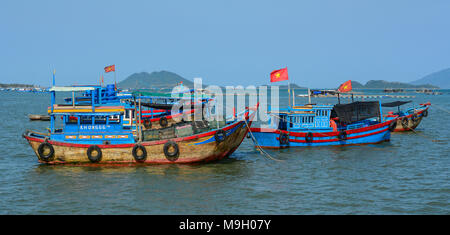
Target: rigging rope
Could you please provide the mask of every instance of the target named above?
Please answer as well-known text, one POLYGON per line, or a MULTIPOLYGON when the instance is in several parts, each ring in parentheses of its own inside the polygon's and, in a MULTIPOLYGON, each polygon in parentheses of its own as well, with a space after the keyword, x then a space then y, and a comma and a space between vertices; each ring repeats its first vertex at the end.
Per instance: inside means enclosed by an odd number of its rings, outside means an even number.
POLYGON ((258 151, 263 155, 267 157, 272 160, 276 161, 280 161, 281 162, 285 160, 278 159, 273 157, 263 149, 262 148, 257 141, 253 134, 245 117, 244 118, 244 119, 246 126, 248 130, 248 132, 251 136, 251 138, 257 148, 258 151))

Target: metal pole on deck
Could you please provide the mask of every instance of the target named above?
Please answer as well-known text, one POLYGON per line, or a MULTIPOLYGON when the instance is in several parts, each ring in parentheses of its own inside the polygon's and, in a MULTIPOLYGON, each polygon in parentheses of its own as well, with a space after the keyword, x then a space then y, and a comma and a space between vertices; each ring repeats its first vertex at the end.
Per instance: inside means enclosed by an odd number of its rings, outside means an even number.
MULTIPOLYGON (((53 133, 54 129, 54 122, 55 122, 53 113, 54 109, 55 99, 55 90, 51 91, 51 111, 50 115, 51 125, 51 133, 53 133)), ((55 74, 56 72, 54 68, 53 72, 52 83, 52 87, 55 87, 55 74)))
POLYGON ((311 104, 311 99, 310 88, 308 88, 308 96, 309 104, 311 104))
POLYGON ((288 79, 288 91, 289 103, 289 107, 291 107, 291 103, 290 96, 291 98, 290 87, 290 83, 288 79))
POLYGON ((142 114, 141 109, 141 98, 139 95, 139 128, 140 126, 139 130, 140 128, 139 135, 139 142, 143 141, 142 140, 142 135, 141 131, 142 133, 141 128, 142 130, 141 121, 141 112, 142 114))
POLYGON ((136 99, 133 95, 134 105, 134 115, 132 113, 131 120, 132 124, 136 119, 136 131, 138 135, 139 132, 139 125, 137 125, 137 116, 136 118, 137 112, 136 99), (134 118, 132 117, 134 116, 134 118))

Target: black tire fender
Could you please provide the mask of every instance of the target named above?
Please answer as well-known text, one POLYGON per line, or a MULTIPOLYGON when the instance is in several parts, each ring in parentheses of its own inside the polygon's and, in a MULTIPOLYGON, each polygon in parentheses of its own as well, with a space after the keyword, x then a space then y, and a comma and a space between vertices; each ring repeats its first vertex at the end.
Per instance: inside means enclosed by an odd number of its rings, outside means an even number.
POLYGON ((168 121, 166 117, 161 117, 163 118, 160 118, 159 122, 162 128, 163 127, 167 127, 168 125, 168 121))
POLYGON ((179 147, 177 143, 173 141, 169 141, 164 144, 163 150, 166 157, 169 161, 175 161, 178 159, 179 155, 179 147), (169 151, 171 147, 175 150, 171 152, 169 151))
POLYGON ((279 138, 280 144, 283 145, 287 145, 289 142, 289 137, 287 133, 281 132, 279 138))
POLYGON ((93 145, 88 148, 87 153, 88 158, 92 163, 96 163, 101 161, 102 157, 102 152, 100 148, 96 145, 93 145), (94 155, 92 154, 94 151, 97 152, 97 155, 94 155))
POLYGON ((345 130, 341 130, 338 135, 338 139, 341 140, 347 140, 347 132, 345 130))
POLYGON ((150 119, 145 119, 144 122, 144 127, 147 129, 151 129, 152 125, 152 121, 151 123, 150 119))
POLYGON ((313 142, 313 133, 312 132, 308 132, 305 136, 305 140, 308 144, 309 143, 313 142))
POLYGON ((217 143, 221 143, 221 142, 225 141, 227 136, 226 137, 226 132, 224 130, 220 129, 219 130, 218 129, 214 135, 214 137, 217 143))
POLYGON ((52 161, 54 158, 54 150, 53 146, 49 143, 48 142, 44 142, 39 145, 38 150, 39 159, 40 159, 47 162, 52 161), (49 153, 45 154, 44 153, 44 152, 47 147, 49 149, 49 153))
POLYGON ((403 117, 401 121, 402 127, 404 128, 408 128, 409 120, 407 117, 403 117))
POLYGON ((141 144, 137 144, 133 147, 132 152, 132 154, 136 162, 144 162, 147 158, 147 152, 144 146, 140 145, 141 144), (139 155, 138 152, 139 149, 142 154, 139 155))
POLYGON ((392 132, 396 129, 397 125, 397 119, 394 119, 394 121, 393 119, 389 125, 389 131, 392 132))

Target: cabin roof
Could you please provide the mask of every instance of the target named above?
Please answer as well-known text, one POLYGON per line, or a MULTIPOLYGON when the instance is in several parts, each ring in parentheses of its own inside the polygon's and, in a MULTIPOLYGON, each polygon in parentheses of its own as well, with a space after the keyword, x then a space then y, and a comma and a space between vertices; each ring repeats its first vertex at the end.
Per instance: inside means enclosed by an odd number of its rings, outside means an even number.
POLYGON ((61 87, 53 86, 53 87, 49 89, 49 91, 66 92, 86 91, 89 90, 95 90, 95 88, 93 87, 77 87, 73 86, 61 87))
MULTIPOLYGON (((113 113, 118 113, 126 111, 124 106, 96 106, 94 110, 94 112, 92 110, 92 106, 81 106, 61 105, 55 104, 53 107, 53 113, 113 113)), ((48 113, 51 113, 51 107, 48 108, 48 113)), ((113 115, 115 114, 111 114, 109 115, 113 115)))

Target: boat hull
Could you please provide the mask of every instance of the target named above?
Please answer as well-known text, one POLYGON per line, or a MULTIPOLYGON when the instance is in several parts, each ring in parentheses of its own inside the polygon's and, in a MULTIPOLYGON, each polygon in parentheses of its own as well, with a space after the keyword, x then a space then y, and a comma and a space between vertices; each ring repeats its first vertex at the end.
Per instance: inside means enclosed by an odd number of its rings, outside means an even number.
MULTIPOLYGON (((125 163, 152 164, 172 164, 193 163, 208 162, 222 159, 233 153, 239 146, 248 132, 255 113, 246 116, 247 121, 241 120, 222 128, 226 133, 226 139, 222 142, 217 142, 214 136, 217 130, 186 137, 162 140, 143 142, 139 144, 145 148, 147 155, 145 160, 136 161, 132 154, 133 148, 136 144, 97 145, 101 150, 102 156, 100 161, 94 164, 121 164, 125 163), (170 141, 174 142, 178 145, 179 153, 176 157, 167 157, 164 151, 164 145, 170 141)), ((39 162, 47 164, 92 164, 87 155, 88 149, 93 145, 81 144, 76 144, 49 140, 44 138, 40 138, 24 133, 24 137, 29 143, 38 158, 39 162), (50 143, 54 150, 54 156, 49 160, 41 159, 38 152, 38 148, 44 142, 50 143)))
POLYGON ((395 120, 389 121, 367 127, 360 128, 346 131, 348 137, 344 140, 339 139, 339 132, 312 132, 312 141, 307 143, 306 137, 308 132, 291 132, 273 129, 251 128, 252 133, 260 146, 264 148, 277 148, 298 147, 321 146, 332 146, 353 145, 372 144, 384 142, 390 140, 389 124, 395 120), (280 136, 282 132, 288 135, 288 140, 286 144, 280 144, 280 136))
POLYGON ((408 115, 397 119, 397 124, 395 130, 394 128, 394 132, 400 132, 411 131, 415 129, 421 122, 424 116, 424 111, 428 112, 428 107, 427 107, 424 109, 418 110, 413 114, 408 115), (402 124, 402 120, 403 118, 407 118, 408 120, 407 125, 406 123, 402 124), (417 117, 414 121, 412 118, 415 113, 417 116, 417 117))

